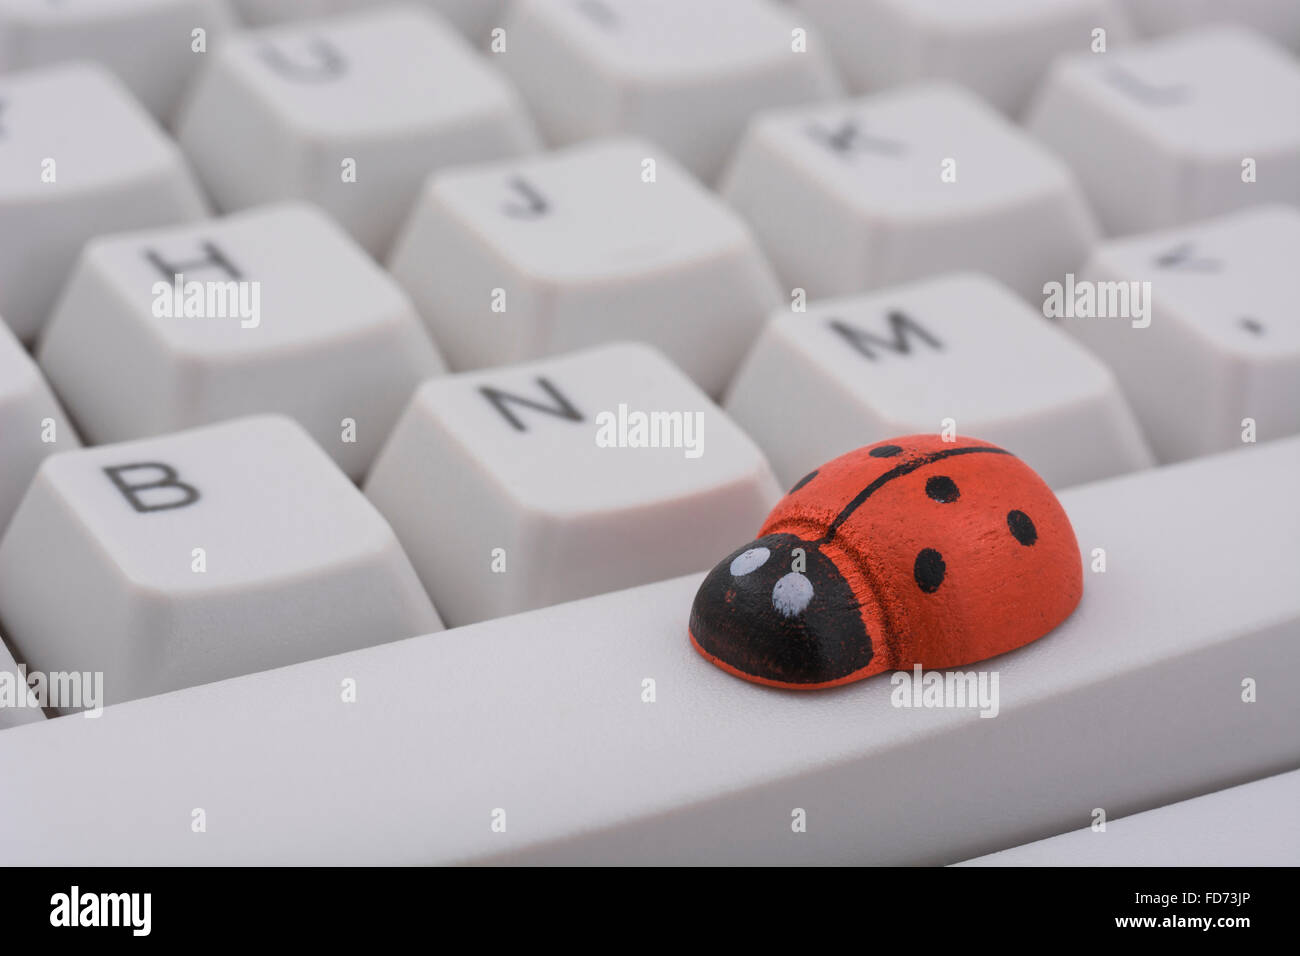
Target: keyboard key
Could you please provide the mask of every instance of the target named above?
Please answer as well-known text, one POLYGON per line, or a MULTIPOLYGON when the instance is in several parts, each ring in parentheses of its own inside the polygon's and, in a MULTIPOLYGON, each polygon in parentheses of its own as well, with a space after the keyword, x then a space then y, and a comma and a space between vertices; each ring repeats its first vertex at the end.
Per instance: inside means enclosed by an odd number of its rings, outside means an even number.
POLYGON ((1104 831, 1096 831, 1090 826, 1014 848, 963 862, 961 866, 1295 866, 1300 857, 1300 769, 1109 821, 1104 831))
POLYGON ((1056 65, 1028 116, 1029 129, 1073 166, 1104 228, 1112 235, 1173 226, 1254 204, 1277 201, 1300 203, 1300 65, 1266 39, 1241 28, 1218 26, 1098 56, 1067 58, 1056 65))
POLYGON ((8 0, 0 9, 0 71, 21 69, 78 59, 93 59, 114 72, 148 110, 160 119, 168 119, 206 52, 193 50, 195 29, 205 30, 205 50, 214 50, 214 41, 234 25, 225 0, 91 0, 87 2, 51 2, 47 0, 8 0))
POLYGON ((662 349, 708 392, 719 393, 770 310, 784 298, 743 221, 653 145, 624 139, 590 144, 535 158, 443 173, 432 177, 394 248, 389 267, 414 300, 454 369, 503 364, 625 338, 646 341, 662 349), (654 182, 643 180, 646 161, 654 162, 654 182))
POLYGON ((1217 22, 1237 22, 1300 51, 1300 4, 1275 0, 1235 0, 1231 3, 1223 3, 1216 0, 1124 0, 1124 5, 1130 17, 1144 34, 1154 35, 1180 32, 1190 28, 1217 22))
POLYGON ((1253 420, 1256 440, 1263 441, 1300 432, 1300 329, 1291 282, 1300 243, 1300 210, 1280 205, 1255 208, 1179 229, 1109 241, 1097 248, 1083 276, 1090 283, 1149 283, 1150 323, 1147 328, 1122 318, 1066 317, 1061 324, 1111 367, 1132 404, 1157 456, 1164 462, 1242 446, 1248 419, 1253 420))
POLYGON ((84 242, 101 233, 193 220, 205 215, 206 207, 180 153, 114 77, 96 65, 78 64, 0 76, 0 265, 0 313, 21 340, 35 337, 84 242))
POLYGON ((44 719, 44 713, 40 708, 38 700, 28 687, 25 673, 21 672, 5 644, 0 639, 0 731, 23 724, 39 722, 44 719))
POLYGON ((467 38, 476 43, 486 40, 495 27, 505 27, 505 15, 512 0, 424 0, 437 12, 458 28, 467 38))
POLYGON ((217 204, 227 211, 282 198, 308 198, 328 210, 373 255, 383 254, 428 171, 444 165, 479 161, 528 151, 537 145, 531 124, 513 91, 449 26, 415 7, 395 7, 245 34, 226 43, 210 59, 178 124, 178 137, 217 204))
POLYGON ((440 629, 441 624, 386 522, 300 428, 288 418, 268 416, 237 420, 154 439, 98 447, 51 457, 44 463, 0 544, 0 614, 14 650, 35 670, 103 672, 103 699, 114 703, 440 629))
POLYGON ((951 418, 958 433, 990 441, 1017 454, 1056 488, 1151 466, 1154 462, 1115 379, 1106 366, 994 280, 972 273, 925 280, 868 296, 813 302, 806 313, 781 312, 774 315, 735 379, 724 408, 760 444, 787 489, 821 463, 866 444, 902 434, 938 433, 951 418))
POLYGON ((519 86, 549 143, 562 145, 590 137, 626 133, 644 136, 665 148, 696 175, 709 182, 717 177, 752 113, 760 108, 801 103, 835 96, 841 91, 820 36, 808 35, 798 51, 794 30, 809 28, 793 12, 760 0, 595 0, 518 0, 506 27, 508 46, 498 61, 519 86))
POLYGON ((374 0, 229 0, 241 19, 248 25, 261 26, 290 21, 315 18, 371 4, 374 0))
POLYGON ((49 454, 81 447, 78 436, 67 420, 35 363, 2 321, 0 321, 0 463, 0 535, 18 505, 41 461, 49 454))
POLYGON ((89 440, 97 444, 150 436, 257 412, 279 412, 295 417, 350 477, 359 480, 418 383, 444 370, 442 362, 406 295, 333 221, 311 205, 288 203, 251 210, 218 221, 97 240, 88 246, 39 346, 39 361, 89 440))
POLYGON ((974 3, 960 0, 801 0, 798 4, 827 39, 846 78, 856 91, 868 91, 923 79, 940 78, 963 84, 1009 115, 1019 115, 1053 59, 1062 53, 1091 50, 1094 29, 1105 29, 1106 49, 1133 36, 1127 19, 1111 0, 1000 0, 974 3))
POLYGON ((708 565, 753 534, 781 493, 760 451, 707 397, 656 351, 644 345, 618 344, 542 362, 432 380, 419 389, 378 458, 364 488, 367 496, 391 522, 436 604, 453 626, 668 577, 708 565))
MULTIPOLYGON (((232 0, 245 22, 254 25, 263 25, 364 9, 376 5, 377 0, 232 0)), ((502 25, 507 0, 422 0, 424 5, 442 15, 470 39, 477 42, 487 37, 492 27, 502 25)))
POLYGON ((1084 551, 1105 547, 1108 571, 1088 574, 1081 606, 1055 633, 981 666, 998 674, 998 715, 981 719, 978 708, 893 706, 908 691, 886 674, 827 692, 784 693, 736 679, 702 658, 687 642, 687 617, 701 574, 107 709, 99 720, 58 720, 0 735, 0 765, 25 771, 0 776, 0 803, 24 810, 0 815, 0 840, 10 864, 389 864, 468 863, 938 864, 959 861, 1090 824, 1096 806, 1114 818, 1299 764, 1300 600, 1300 496, 1279 492, 1279 480, 1300 470, 1300 437, 1232 454, 1071 489, 1060 496, 1084 551), (198 839, 188 825, 199 792, 211 831, 198 839), (360 689, 357 704, 340 703, 337 688, 347 678, 360 689), (1249 568, 1232 576, 1231 600, 1225 600, 1225 567, 1249 568), (806 814, 806 831, 791 833, 796 808, 806 814), (1242 700, 1247 678, 1258 685, 1254 702, 1242 700), (32 779, 41 780, 41 800, 30 799, 32 779))
POLYGON ((751 124, 722 187, 724 195, 750 222, 783 281, 815 298, 852 293, 957 269, 978 269, 1001 279, 1030 301, 1041 302, 1042 284, 1080 265, 1097 233, 1069 169, 974 96, 952 86, 929 84, 814 108, 763 113, 751 124))

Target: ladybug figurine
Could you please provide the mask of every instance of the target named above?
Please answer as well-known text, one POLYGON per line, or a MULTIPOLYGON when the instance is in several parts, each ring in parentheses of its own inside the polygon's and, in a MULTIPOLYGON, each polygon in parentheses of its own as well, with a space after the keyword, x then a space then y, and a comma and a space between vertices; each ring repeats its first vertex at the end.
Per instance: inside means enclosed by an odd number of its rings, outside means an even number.
POLYGON ((691 642, 706 658, 737 677, 771 686, 796 689, 826 688, 855 681, 887 670, 955 667, 998 655, 1044 636, 1070 615, 1081 599, 1084 572, 1071 523, 1050 488, 1025 463, 999 447, 970 438, 949 442, 932 435, 915 435, 870 445, 834 459, 801 479, 772 511, 755 540, 723 559, 706 577, 695 598, 688 623, 691 642))

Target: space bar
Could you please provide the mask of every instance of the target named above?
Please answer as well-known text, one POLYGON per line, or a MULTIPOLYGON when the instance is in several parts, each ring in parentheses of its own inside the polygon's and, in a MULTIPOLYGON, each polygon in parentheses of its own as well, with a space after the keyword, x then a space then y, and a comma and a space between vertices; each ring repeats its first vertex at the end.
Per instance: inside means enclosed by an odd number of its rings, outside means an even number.
POLYGON ((0 732, 0 857, 9 864, 209 863, 665 862, 942 864, 1088 826, 1096 808, 1121 816, 1300 766, 1300 497, 1300 438, 1076 489, 1062 495, 1088 564, 1104 548, 1106 571, 1088 571, 1080 610, 1050 637, 974 668, 998 675, 997 716, 983 718, 978 707, 903 707, 889 674, 825 692, 785 692, 739 681, 703 660, 687 643, 686 620, 698 575, 107 708, 100 718, 65 717, 0 732))

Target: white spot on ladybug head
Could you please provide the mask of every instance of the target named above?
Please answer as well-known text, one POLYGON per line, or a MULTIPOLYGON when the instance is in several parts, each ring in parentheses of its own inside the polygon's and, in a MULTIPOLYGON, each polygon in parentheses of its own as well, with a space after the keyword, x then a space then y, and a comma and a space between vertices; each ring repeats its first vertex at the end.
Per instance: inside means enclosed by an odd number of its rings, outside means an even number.
POLYGON ((733 559, 730 565, 730 573, 735 577, 740 577, 750 573, 764 564, 770 557, 771 553, 768 548, 762 546, 746 550, 733 559))
POLYGON ((813 584, 804 574, 791 571, 778 580, 773 588, 772 601, 774 609, 787 618, 793 617, 803 612, 810 602, 814 594, 813 584))

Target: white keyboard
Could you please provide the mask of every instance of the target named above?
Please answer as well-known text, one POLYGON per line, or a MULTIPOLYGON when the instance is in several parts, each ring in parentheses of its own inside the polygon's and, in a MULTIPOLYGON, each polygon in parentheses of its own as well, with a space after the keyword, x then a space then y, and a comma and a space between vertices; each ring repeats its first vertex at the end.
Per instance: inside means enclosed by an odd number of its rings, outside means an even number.
POLYGON ((1256 866, 1292 867, 1300 853, 1300 816, 1295 812, 1300 803, 1300 771, 1292 771, 1123 818, 1102 830, 1089 827, 962 863, 968 866, 1232 866, 1247 858, 1256 866))
POLYGON ((108 708, 97 718, 70 717, 0 733, 0 766, 40 767, 41 779, 7 778, 0 793, 0 844, 15 862, 251 863, 612 862, 945 864, 1088 825, 1095 807, 1116 818, 1293 767, 1300 761, 1300 699, 1290 691, 1300 676, 1300 591, 1295 585, 1300 498, 1275 493, 1278 478, 1300 470, 1300 437, 1253 449, 1083 487, 1061 495, 1082 547, 1107 549, 1107 572, 1090 574, 1080 610, 1049 637, 982 665, 999 673, 999 713, 985 720, 977 710, 896 707, 889 678, 864 681, 832 692, 779 692, 737 680, 704 660, 685 640, 687 616, 699 574, 108 708), (1249 565, 1225 573, 1223 555, 1248 555, 1249 565), (1196 536, 1170 534, 1195 513, 1196 536), (1241 699, 1245 679, 1258 682, 1255 702, 1241 699), (206 833, 190 830, 195 809, 205 812, 206 833), (796 810, 806 812, 807 832, 791 831, 796 810))
POLYGON ((94 0, 0 0, 0 864, 826 863, 1028 865, 1299 864, 1300 710, 1300 319, 1289 284, 1300 245, 1300 18, 1290 0, 1175 4, 1159 0, 408 0, 94 0), (1086 580, 1078 611, 1043 639, 974 666, 970 706, 937 706, 906 671, 803 694, 738 681, 691 648, 686 624, 703 572, 756 534, 780 495, 834 456, 895 436, 949 431, 998 443, 1025 461, 1059 494, 1077 536, 1086 580))

